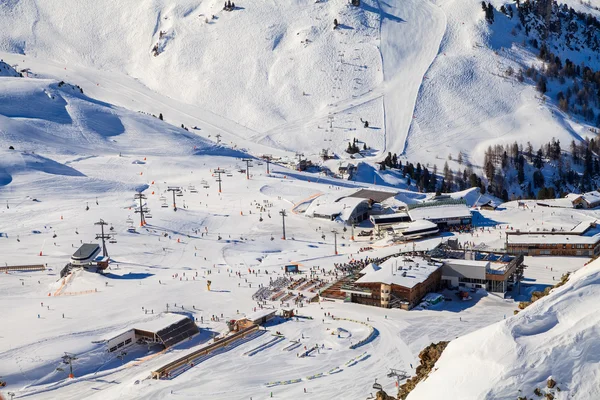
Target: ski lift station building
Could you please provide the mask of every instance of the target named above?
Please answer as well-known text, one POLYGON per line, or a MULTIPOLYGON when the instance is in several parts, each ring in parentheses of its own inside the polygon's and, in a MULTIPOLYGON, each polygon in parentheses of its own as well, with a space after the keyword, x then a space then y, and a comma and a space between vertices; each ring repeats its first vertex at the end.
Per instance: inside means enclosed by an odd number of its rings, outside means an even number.
POLYGON ((472 223, 472 215, 464 200, 452 200, 439 201, 413 204, 408 206, 409 210, 408 212, 412 221, 421 220, 426 220, 437 224, 440 230, 443 230, 453 226, 470 226, 472 223))
POLYGON ((199 329, 191 318, 185 315, 174 313, 163 313, 151 320, 145 321, 135 325, 136 326, 118 335, 106 340, 107 352, 114 352, 136 343, 154 343, 162 345, 166 348, 170 347, 194 336, 199 333, 199 329))
POLYGON ((95 260, 101 250, 100 246, 97 244, 90 244, 86 243, 81 245, 79 249, 75 251, 71 257, 70 263, 74 266, 88 266, 94 263, 95 260))
POLYGON ((364 189, 350 189, 333 193, 323 194, 315 198, 306 209, 305 215, 310 217, 331 220, 341 219, 345 224, 357 224, 369 218, 369 213, 373 204, 381 202, 391 197, 395 196, 396 193, 364 189))
POLYGON ((359 198, 340 196, 336 194, 325 194, 314 199, 307 209, 305 213, 308 217, 325 219, 333 221, 339 218, 344 222, 350 224, 359 223, 368 218, 368 213, 370 205, 369 200, 359 198))

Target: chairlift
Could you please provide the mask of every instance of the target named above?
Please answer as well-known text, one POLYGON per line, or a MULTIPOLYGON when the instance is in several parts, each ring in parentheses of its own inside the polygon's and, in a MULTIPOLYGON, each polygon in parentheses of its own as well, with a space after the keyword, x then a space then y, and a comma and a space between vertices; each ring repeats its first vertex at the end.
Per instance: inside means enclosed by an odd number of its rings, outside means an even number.
POLYGON ((152 217, 152 215, 150 214, 146 214, 144 217, 144 218, 149 219, 153 218, 152 217))
POLYGON ((161 204, 161 208, 167 208, 169 207, 167 203, 165 202, 161 204))
POLYGON ((177 197, 183 197, 183 192, 181 191, 177 191, 176 194, 177 197))
POLYGON ((130 227, 126 230, 130 233, 136 233, 136 228, 132 226, 130 227))
POLYGON ((227 173, 226 176, 229 177, 233 177, 233 174, 229 173, 227 173))
POLYGON ((210 188, 210 185, 207 184, 202 187, 204 188, 210 188))
POLYGON ((159 201, 164 203, 165 201, 166 203, 166 197, 161 195, 159 198, 159 201))
POLYGON ((133 220, 129 217, 126 219, 126 223, 129 224, 133 224, 133 220))
POLYGON ((117 243, 116 239, 111 239, 110 238, 109 243, 115 244, 113 243, 117 243))

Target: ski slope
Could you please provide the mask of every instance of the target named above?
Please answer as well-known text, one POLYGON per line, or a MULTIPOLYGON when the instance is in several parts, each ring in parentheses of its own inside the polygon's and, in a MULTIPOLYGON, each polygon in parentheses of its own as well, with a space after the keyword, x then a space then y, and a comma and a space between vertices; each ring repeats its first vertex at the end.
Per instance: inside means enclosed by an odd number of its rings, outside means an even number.
MULTIPOLYGON (((446 17, 447 24, 437 56, 427 72, 420 88, 414 112, 414 119, 408 133, 405 155, 409 160, 418 160, 441 165, 447 160, 453 170, 465 168, 456 162, 459 151, 475 167, 482 166, 485 149, 495 144, 530 143, 536 148, 554 138, 566 144, 593 135, 588 129, 590 125, 565 115, 550 101, 545 101, 532 84, 518 82, 515 76, 506 76, 505 71, 511 66, 515 71, 539 63, 536 53, 523 47, 521 43, 527 39, 523 32, 513 36, 510 31, 519 23, 517 12, 512 20, 496 11, 495 22, 491 25, 486 22, 480 4, 462 0, 442 0, 434 2, 446 17)), ((496 9, 508 2, 492 2, 496 9)))
POLYGON ((46 74, 78 84, 99 99, 137 111, 161 113, 174 125, 202 126, 202 122, 222 128, 223 139, 247 147, 245 140, 271 148, 315 155, 324 147, 344 157, 347 141, 355 137, 372 147, 371 157, 388 151, 400 152, 404 146, 421 80, 436 54, 445 28, 444 14, 430 3, 413 1, 389 3, 367 0, 358 9, 341 0, 322 2, 299 1, 288 4, 265 2, 241 4, 231 12, 223 11, 220 1, 149 2, 79 2, 64 0, 50 4, 22 0, 3 4, 0 22, 5 28, 0 36, 1 55, 21 69, 30 68, 32 74, 46 74), (361 119, 369 121, 371 127, 363 129, 361 119), (333 18, 340 22, 339 28, 333 29, 333 18), (156 44, 159 54, 155 57, 152 50, 156 44), (133 18, 136 24, 122 23, 133 18))

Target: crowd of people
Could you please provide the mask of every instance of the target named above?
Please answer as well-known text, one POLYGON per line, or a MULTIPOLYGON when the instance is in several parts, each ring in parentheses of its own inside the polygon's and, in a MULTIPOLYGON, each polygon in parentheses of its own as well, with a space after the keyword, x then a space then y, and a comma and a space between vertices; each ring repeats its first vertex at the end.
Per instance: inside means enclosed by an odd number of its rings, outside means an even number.
POLYGON ((378 262, 378 259, 367 257, 363 258, 365 259, 352 259, 345 263, 335 263, 334 265, 336 276, 338 271, 344 274, 348 274, 356 272, 361 270, 371 263, 374 262, 378 262))
POLYGON ((228 0, 228 1, 224 3, 224 7, 223 10, 227 11, 231 11, 235 9, 235 4, 228 0))

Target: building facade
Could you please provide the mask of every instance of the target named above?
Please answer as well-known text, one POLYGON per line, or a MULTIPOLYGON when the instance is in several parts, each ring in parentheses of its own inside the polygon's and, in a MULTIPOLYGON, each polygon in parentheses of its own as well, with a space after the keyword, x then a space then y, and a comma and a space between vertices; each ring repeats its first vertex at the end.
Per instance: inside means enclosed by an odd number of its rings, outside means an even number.
POLYGON ((406 264, 399 269, 395 267, 395 272, 389 272, 394 265, 388 262, 370 272, 365 274, 351 285, 342 286, 341 290, 346 293, 352 302, 367 305, 385 308, 400 308, 408 310, 419 304, 425 295, 440 288, 442 273, 442 263, 432 263, 423 261, 419 267, 419 263, 413 263, 407 267, 406 264))
POLYGON ((506 249, 509 254, 535 256, 577 256, 594 257, 600 255, 600 234, 588 236, 582 235, 570 235, 547 232, 543 234, 529 234, 507 233, 506 244, 506 249))

